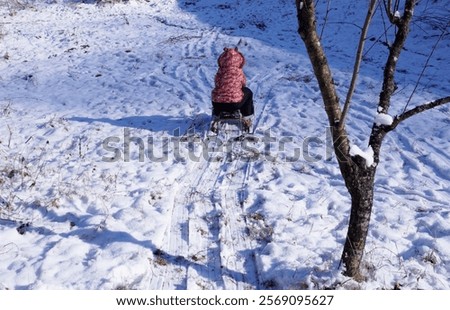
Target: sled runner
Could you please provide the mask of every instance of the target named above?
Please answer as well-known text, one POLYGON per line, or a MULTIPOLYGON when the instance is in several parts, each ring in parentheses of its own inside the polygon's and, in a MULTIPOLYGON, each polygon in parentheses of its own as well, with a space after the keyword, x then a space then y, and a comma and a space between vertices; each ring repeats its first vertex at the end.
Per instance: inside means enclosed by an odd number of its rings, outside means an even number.
POLYGON ((213 116, 210 127, 210 132, 213 135, 222 137, 226 140, 243 141, 245 140, 255 142, 259 140, 253 134, 252 125, 251 121, 243 117, 240 111, 237 110, 232 112, 222 112, 217 116, 213 116))
POLYGON ((226 130, 230 127, 235 129, 232 131, 237 131, 238 135, 241 135, 244 131, 243 119, 241 114, 239 110, 231 112, 222 112, 217 116, 213 116, 210 129, 214 134, 218 135, 220 131, 226 130), (230 124, 232 126, 226 126, 230 124))

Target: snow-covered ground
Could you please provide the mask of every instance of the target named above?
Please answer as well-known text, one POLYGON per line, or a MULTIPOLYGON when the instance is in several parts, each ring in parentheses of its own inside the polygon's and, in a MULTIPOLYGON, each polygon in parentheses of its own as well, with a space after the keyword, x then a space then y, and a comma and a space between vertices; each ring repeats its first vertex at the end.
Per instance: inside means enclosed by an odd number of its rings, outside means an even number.
MULTIPOLYGON (((189 0, 131 1, 125 4, 99 5, 77 1, 42 1, 1 1, 0 45, 0 289, 318 289, 325 288, 352 289, 450 289, 450 106, 440 107, 405 122, 386 138, 377 177, 375 203, 363 266, 368 281, 359 284, 341 275, 339 263, 347 227, 350 201, 329 145, 326 119, 318 87, 298 33, 294 1, 232 0, 189 0), (213 149, 214 143, 202 142, 210 117, 210 97, 217 59, 224 46, 238 46, 248 60, 244 69, 256 103, 255 132, 260 142, 236 142, 213 149)), ((383 19, 376 11, 348 124, 352 142, 360 152, 365 152, 372 123, 389 120, 375 113, 386 51, 383 19)), ((342 99, 350 81, 359 28, 365 16, 365 1, 332 1, 322 38, 342 99)), ((399 64, 398 90, 393 100, 392 115, 402 111, 440 33, 430 25, 429 11, 448 17, 444 1, 421 1, 416 11, 417 19, 399 64)), ((438 43, 409 107, 450 94, 449 41, 448 34, 438 43)), ((318 1, 319 16, 325 17, 326 1, 318 1)))

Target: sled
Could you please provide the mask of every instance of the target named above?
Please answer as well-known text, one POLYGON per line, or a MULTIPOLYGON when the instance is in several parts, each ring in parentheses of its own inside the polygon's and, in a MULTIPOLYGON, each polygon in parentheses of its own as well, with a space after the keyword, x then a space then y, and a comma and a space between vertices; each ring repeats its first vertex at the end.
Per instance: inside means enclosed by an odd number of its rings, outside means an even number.
POLYGON ((228 141, 248 141, 255 142, 259 140, 253 135, 252 128, 245 128, 243 121, 243 117, 240 111, 237 110, 232 112, 222 112, 217 116, 213 116, 210 127, 210 132, 209 137, 216 136, 228 141))
POLYGON ((225 131, 227 132, 232 131, 236 131, 240 136, 243 132, 243 122, 242 115, 239 110, 231 112, 222 112, 217 116, 213 116, 210 129, 212 133, 218 135, 225 131))

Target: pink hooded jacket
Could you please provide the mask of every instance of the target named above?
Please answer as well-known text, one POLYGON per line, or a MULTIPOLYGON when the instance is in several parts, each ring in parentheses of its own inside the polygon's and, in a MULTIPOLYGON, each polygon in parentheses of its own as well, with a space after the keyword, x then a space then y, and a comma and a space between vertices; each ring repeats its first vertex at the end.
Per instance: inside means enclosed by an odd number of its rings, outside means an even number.
POLYGON ((242 53, 239 52, 237 48, 232 49, 228 48, 224 48, 224 52, 219 56, 218 61, 219 68, 215 77, 215 87, 212 92, 212 101, 220 103, 236 103, 241 102, 244 96, 242 89, 246 84, 246 78, 242 69, 245 63, 245 59, 242 53))

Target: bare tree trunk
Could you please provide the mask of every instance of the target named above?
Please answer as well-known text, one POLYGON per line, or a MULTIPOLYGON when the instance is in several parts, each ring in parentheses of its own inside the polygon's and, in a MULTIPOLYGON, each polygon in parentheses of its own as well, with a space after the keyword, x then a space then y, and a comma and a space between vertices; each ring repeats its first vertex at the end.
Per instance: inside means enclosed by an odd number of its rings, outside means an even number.
MULTIPOLYGON (((332 76, 325 53, 321 45, 316 27, 315 4, 314 0, 296 0, 297 16, 299 25, 298 32, 305 45, 309 57, 319 86, 332 134, 334 149, 344 181, 351 198, 351 208, 348 231, 341 260, 345 267, 344 274, 358 280, 364 280, 361 271, 361 264, 370 222, 374 198, 374 185, 376 170, 379 163, 381 146, 386 134, 396 128, 399 123, 419 113, 450 102, 449 96, 418 106, 395 117, 391 125, 383 125, 373 124, 368 146, 374 151, 373 165, 367 165, 366 160, 358 155, 354 156, 350 155, 350 144, 345 125, 345 116, 350 105, 351 94, 353 90, 354 82, 350 86, 350 91, 342 112, 332 76)), ((385 2, 385 6, 389 19, 398 29, 387 59, 383 77, 383 86, 377 112, 387 114, 391 103, 391 97, 395 89, 394 75, 398 58, 401 52, 409 32, 409 28, 416 0, 406 0, 403 14, 400 18, 392 12, 392 1, 385 2)), ((365 39, 365 34, 376 2, 371 0, 365 24, 360 40, 360 50, 356 56, 361 57, 362 45, 365 39)), ((355 81, 360 61, 356 61, 353 79, 355 81)), ((394 7, 399 8, 396 0, 394 7)))
MULTIPOLYGON (((341 259, 341 261, 344 265, 344 275, 352 277, 356 280, 360 281, 365 279, 360 273, 361 269, 360 266, 364 252, 366 240, 368 233, 373 204, 374 192, 375 167, 364 167, 358 166, 357 177, 353 175, 343 177, 348 178, 352 184, 349 189, 351 200, 351 210, 347 234, 341 259)), ((365 160, 357 156, 354 161, 360 161, 360 164, 365 165, 365 160)))

